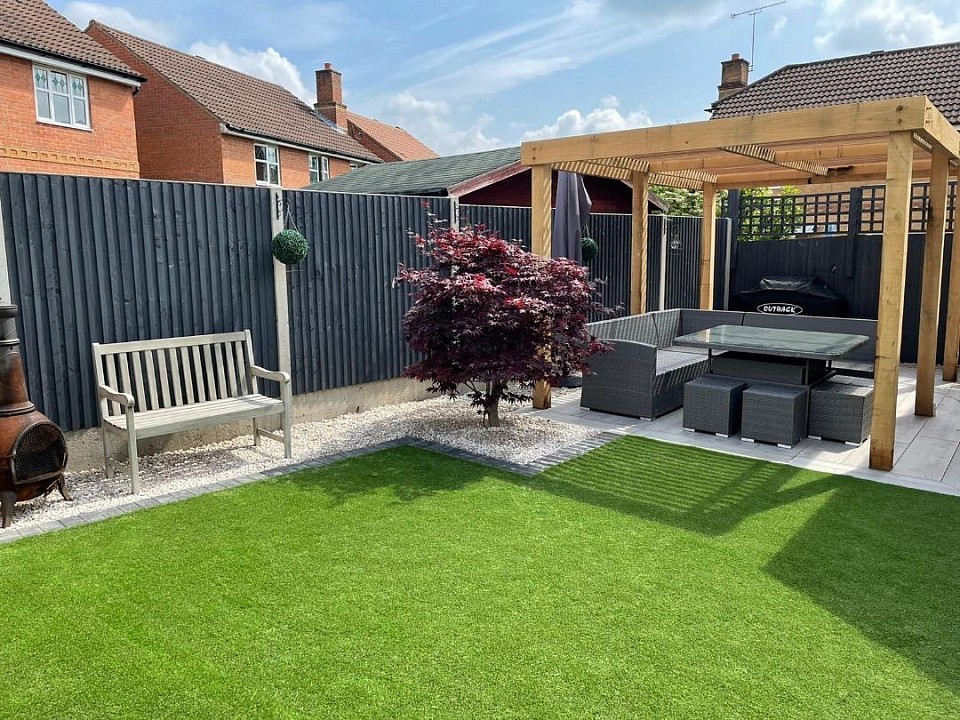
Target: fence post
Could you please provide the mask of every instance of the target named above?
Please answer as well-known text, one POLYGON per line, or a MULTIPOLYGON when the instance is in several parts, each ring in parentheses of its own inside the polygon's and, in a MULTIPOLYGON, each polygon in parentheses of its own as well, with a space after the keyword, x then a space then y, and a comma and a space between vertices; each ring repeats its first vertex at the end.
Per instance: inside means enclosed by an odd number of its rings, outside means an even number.
POLYGON ((740 220, 742 201, 742 192, 738 189, 732 189, 728 191, 727 199, 726 216, 731 222, 731 244, 729 262, 731 269, 735 269, 737 265, 738 253, 738 246, 740 230, 740 220))
POLYGON ((0 300, 4 303, 13 304, 12 294, 9 275, 9 267, 7 259, 3 215, 3 209, 2 198, 0 198, 0 300))
MULTIPOLYGON (((287 267, 274 257, 273 261, 277 335, 278 357, 279 370, 291 373, 290 327, 287 282, 287 267)), ((285 209, 282 189, 272 187, 270 191, 271 223, 271 238, 283 230, 285 225, 285 209)))
POLYGON ((863 187, 852 187, 849 192, 848 215, 848 252, 846 260, 847 270, 847 279, 855 278, 856 268, 856 247, 862 222, 863 187))

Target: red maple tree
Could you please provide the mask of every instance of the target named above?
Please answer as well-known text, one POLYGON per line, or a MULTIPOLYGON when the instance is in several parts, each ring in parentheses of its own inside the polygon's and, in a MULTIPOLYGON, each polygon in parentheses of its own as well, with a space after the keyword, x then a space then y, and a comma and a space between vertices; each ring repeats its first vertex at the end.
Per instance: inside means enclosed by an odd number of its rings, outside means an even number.
POLYGON ((432 383, 431 390, 455 398, 465 386, 469 398, 491 427, 500 425, 499 402, 517 403, 529 400, 533 382, 546 378, 554 384, 576 372, 588 372, 587 358, 609 349, 587 331, 588 312, 610 312, 600 303, 596 282, 590 279, 587 269, 568 259, 544 259, 500 238, 498 234, 478 225, 457 229, 434 224, 427 237, 415 235, 414 240, 430 264, 422 270, 401 265, 395 282, 412 286, 413 307, 405 314, 403 325, 409 345, 423 357, 404 371, 405 376, 432 383))

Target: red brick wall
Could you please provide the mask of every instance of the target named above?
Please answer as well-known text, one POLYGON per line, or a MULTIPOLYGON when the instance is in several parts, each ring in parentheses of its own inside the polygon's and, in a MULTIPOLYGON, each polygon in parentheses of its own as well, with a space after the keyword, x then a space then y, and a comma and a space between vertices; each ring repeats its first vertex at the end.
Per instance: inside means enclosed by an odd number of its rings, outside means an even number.
MULTIPOLYGON (((530 171, 527 170, 511 177, 460 197, 460 202, 466 204, 531 207, 531 186, 530 171)), ((586 188, 592 202, 592 212, 601 213, 630 213, 632 191, 627 185, 619 181, 588 176, 584 178, 586 188)), ((553 174, 553 205, 556 201, 556 173, 553 174)))
POLYGON ((134 99, 141 176, 142 178, 223 183, 223 169, 221 161, 219 121, 184 93, 112 37, 94 25, 87 30, 90 35, 137 72, 147 79, 134 99))
MULTIPOLYGON (((223 182, 227 184, 240 185, 256 185, 254 154, 255 141, 231 135, 223 135, 221 142, 223 165, 223 182)), ((310 184, 309 173, 309 157, 311 153, 280 146, 280 173, 283 187, 291 189, 300 189, 310 184)), ((330 157, 330 168, 331 176, 337 176, 349 171, 349 161, 330 157)))
POLYGON ((128 86, 95 77, 87 77, 91 130, 78 129, 42 123, 37 120, 31 61, 0 54, 0 106, 3 112, 0 127, 0 171, 10 171, 135 178, 139 176, 138 156, 135 129, 133 89, 128 86))

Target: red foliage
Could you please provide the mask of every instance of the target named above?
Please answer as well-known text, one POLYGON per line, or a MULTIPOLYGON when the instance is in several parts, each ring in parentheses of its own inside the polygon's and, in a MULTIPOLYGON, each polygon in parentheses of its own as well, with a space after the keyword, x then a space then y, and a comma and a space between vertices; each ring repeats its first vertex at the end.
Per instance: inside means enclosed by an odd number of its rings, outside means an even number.
POLYGON ((589 371, 586 362, 590 355, 608 349, 586 330, 588 312, 606 310, 598 300, 596 283, 590 280, 587 269, 567 259, 545 259, 525 251, 480 226, 459 230, 433 225, 428 237, 413 237, 430 264, 422 270, 401 266, 396 282, 413 286, 413 305, 403 319, 408 343, 423 359, 407 368, 404 375, 432 383, 432 390, 455 397, 462 385, 468 385, 473 401, 495 426, 499 399, 515 402, 529 399, 529 387, 535 380, 548 379, 554 383, 574 372, 589 371))

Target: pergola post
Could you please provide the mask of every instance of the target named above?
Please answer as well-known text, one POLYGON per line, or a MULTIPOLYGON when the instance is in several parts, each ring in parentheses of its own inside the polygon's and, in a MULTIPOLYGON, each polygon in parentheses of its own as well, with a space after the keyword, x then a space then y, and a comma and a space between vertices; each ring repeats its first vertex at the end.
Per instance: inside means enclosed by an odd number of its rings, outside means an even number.
POLYGON ((714 300, 716 213, 716 199, 717 187, 715 183, 703 182, 703 212, 701 224, 700 290, 700 309, 713 309, 714 300))
POLYGON ((944 349, 943 372, 943 380, 953 382, 957 381, 958 359, 960 352, 960 165, 955 170, 954 177, 956 181, 953 215, 952 248, 948 290, 946 332, 944 349))
POLYGON ((630 315, 644 314, 647 309, 647 257, 649 173, 634 171, 632 175, 632 216, 630 286, 630 315))
POLYGON ((890 132, 888 144, 886 182, 884 198, 884 226, 882 248, 875 372, 875 390, 870 449, 870 467, 889 471, 893 466, 896 424, 905 274, 909 225, 914 147, 912 133, 908 131, 890 132))
POLYGON ((930 417, 935 415, 934 395, 941 286, 946 208, 949 183, 949 157, 945 150, 934 146, 930 181, 929 204, 924 246, 917 368, 917 382, 915 402, 915 415, 930 417))
MULTIPOLYGON (((534 165, 531 169, 531 249, 533 253, 543 257, 550 257, 552 253, 552 169, 550 165, 534 165)), ((547 409, 551 407, 552 402, 550 385, 545 379, 535 382, 533 397, 533 406, 537 409, 547 409)))

